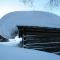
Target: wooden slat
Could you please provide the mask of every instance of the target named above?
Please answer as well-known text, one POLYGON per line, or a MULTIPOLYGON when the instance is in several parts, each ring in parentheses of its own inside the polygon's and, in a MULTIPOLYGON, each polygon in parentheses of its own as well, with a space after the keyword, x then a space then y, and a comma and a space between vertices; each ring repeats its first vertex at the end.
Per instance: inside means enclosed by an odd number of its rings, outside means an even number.
POLYGON ((60 52, 60 28, 53 28, 49 27, 51 28, 47 27, 43 27, 33 26, 18 26, 19 32, 19 37, 23 36, 22 37, 22 40, 23 38, 22 43, 24 48, 34 49, 44 51, 53 53, 58 54, 60 54, 60 53, 54 53, 56 52, 60 52))

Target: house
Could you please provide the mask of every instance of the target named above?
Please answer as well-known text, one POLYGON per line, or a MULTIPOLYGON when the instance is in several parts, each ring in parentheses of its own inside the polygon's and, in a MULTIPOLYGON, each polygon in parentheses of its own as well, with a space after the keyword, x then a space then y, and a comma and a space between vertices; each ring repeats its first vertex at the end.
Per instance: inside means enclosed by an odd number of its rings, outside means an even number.
POLYGON ((60 16, 58 16, 54 14, 48 12, 38 11, 14 11, 16 12, 12 12, 7 14, 1 18, 0 23, 1 24, 0 27, 0 35, 4 37, 9 39, 10 38, 14 38, 17 34, 18 32, 15 32, 19 30, 19 38, 20 37, 22 37, 22 42, 21 43, 23 48, 35 49, 38 50, 45 51, 53 53, 60 54, 60 16), (18 25, 18 30, 17 28, 18 25))
POLYGON ((60 28, 55 28, 47 27, 33 26, 17 26, 19 30, 19 37, 22 37, 22 47, 30 49, 41 50, 39 51, 44 51, 57 54, 60 54, 60 28))

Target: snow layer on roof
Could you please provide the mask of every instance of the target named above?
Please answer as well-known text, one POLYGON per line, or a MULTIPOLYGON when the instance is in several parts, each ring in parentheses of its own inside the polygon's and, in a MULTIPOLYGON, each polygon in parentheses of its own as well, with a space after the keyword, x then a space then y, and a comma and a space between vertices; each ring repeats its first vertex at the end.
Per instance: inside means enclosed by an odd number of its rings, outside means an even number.
POLYGON ((33 26, 37 26, 50 27, 60 28, 60 16, 58 16, 54 14, 46 12, 40 11, 15 11, 17 12, 12 12, 8 14, 7 14, 1 18, 0 23, 0 35, 5 36, 3 37, 9 38, 14 37, 10 35, 13 33, 13 31, 17 30, 17 27, 15 26, 20 25, 24 25, 33 26))

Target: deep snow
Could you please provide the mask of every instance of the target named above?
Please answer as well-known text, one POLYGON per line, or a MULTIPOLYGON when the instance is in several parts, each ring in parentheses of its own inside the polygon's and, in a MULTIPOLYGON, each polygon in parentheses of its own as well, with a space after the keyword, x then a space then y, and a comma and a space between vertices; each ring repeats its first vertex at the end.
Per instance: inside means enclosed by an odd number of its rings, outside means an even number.
POLYGON ((22 38, 20 38, 17 36, 13 39, 8 39, 8 41, 4 42, 0 42, 0 45, 6 46, 17 47, 20 43, 21 40, 22 42, 22 38))
POLYGON ((1 18, 0 23, 0 35, 1 35, 6 38, 12 38, 16 36, 13 34, 13 33, 18 30, 17 27, 17 25, 21 25, 34 26, 41 26, 45 27, 43 26, 47 27, 51 27, 60 28, 60 16, 58 16, 54 14, 46 12, 40 11, 18 11, 14 12, 7 14, 1 18))
POLYGON ((30 49, 31 50, 28 49, 15 47, 8 47, 0 45, 0 60, 60 60, 60 56, 50 53, 42 52, 43 51, 38 51, 30 49))

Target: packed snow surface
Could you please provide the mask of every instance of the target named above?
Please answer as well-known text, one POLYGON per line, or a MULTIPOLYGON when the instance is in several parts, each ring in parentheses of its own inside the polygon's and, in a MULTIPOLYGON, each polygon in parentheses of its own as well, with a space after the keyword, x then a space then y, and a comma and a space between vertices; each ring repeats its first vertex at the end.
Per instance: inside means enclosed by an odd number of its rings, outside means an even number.
POLYGON ((0 60, 60 60, 60 56, 50 53, 42 52, 43 51, 38 51, 30 49, 21 48, 17 47, 11 47, 0 45, 0 60))

